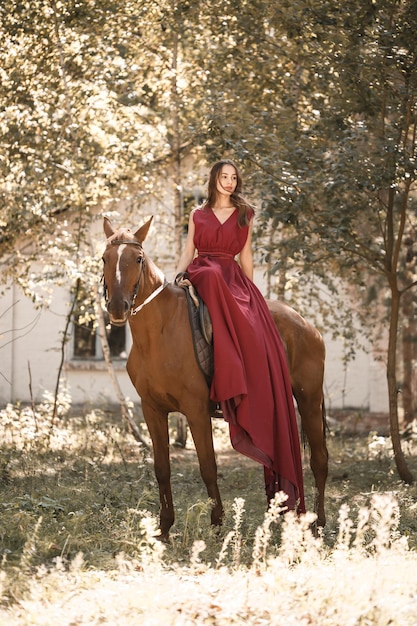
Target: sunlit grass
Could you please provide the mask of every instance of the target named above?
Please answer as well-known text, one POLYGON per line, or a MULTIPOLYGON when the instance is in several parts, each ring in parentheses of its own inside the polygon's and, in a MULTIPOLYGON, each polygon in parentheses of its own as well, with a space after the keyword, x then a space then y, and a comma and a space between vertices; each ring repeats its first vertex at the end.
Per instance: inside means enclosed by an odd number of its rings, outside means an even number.
MULTIPOLYGON (((150 454, 133 440, 118 418, 101 411, 70 417, 64 401, 60 415, 51 433, 49 404, 35 408, 9 407, 0 413, 0 469, 1 623, 14 624, 182 624, 206 623, 219 624, 410 624, 417 624, 417 546, 416 488, 399 482, 388 441, 371 432, 368 436, 330 435, 329 442, 331 457, 327 502, 328 525, 317 538, 310 531, 313 513, 298 518, 291 514, 280 516, 281 500, 267 512, 261 467, 231 450, 224 422, 214 422, 220 488, 226 512, 224 525, 220 532, 209 526, 210 510, 191 440, 185 450, 172 449, 172 478, 176 519, 168 545, 155 540, 158 512, 158 495, 150 454)), ((305 454, 307 507, 312 508, 313 482, 305 454)), ((410 469, 417 471, 413 433, 406 442, 410 469)))

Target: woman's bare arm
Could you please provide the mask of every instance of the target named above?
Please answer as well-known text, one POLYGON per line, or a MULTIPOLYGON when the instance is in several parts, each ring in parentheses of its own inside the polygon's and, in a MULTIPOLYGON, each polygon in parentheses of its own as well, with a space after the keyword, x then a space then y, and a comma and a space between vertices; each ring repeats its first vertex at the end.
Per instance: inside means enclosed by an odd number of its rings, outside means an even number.
POLYGON ((253 266, 252 243, 253 217, 252 218, 249 225, 249 229, 248 236, 246 242, 239 255, 241 268, 247 277, 253 282, 253 266))
POLYGON ((192 261, 194 257, 195 253, 194 236, 195 231, 195 227, 193 217, 194 209, 190 215, 188 226, 188 232, 185 244, 177 266, 176 275, 181 272, 185 272, 189 265, 192 261))

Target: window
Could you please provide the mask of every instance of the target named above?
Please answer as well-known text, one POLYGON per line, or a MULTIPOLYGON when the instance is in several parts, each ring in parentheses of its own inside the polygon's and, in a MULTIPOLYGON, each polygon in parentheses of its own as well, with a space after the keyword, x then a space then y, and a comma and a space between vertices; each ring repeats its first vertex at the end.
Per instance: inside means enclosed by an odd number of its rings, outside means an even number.
POLYGON ((118 358, 127 358, 126 345, 126 326, 114 326, 110 324, 109 319, 107 313, 105 314, 107 318, 106 330, 108 343, 111 357, 118 358))
POLYGON ((81 321, 81 314, 79 317, 74 319, 74 340, 73 357, 79 359, 92 359, 96 358, 96 333, 94 329, 92 321, 81 321))
POLYGON ((188 231, 188 223, 190 214, 193 209, 200 205, 204 202, 205 198, 201 193, 197 192, 193 193, 189 193, 185 192, 183 198, 183 214, 182 221, 183 231, 186 235, 188 231))

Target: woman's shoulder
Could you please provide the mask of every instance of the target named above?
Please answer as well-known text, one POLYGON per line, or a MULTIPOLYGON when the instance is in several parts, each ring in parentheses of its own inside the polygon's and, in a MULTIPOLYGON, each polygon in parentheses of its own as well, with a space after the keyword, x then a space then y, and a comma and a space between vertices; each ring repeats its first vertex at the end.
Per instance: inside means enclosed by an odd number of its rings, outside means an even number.
POLYGON ((192 209, 191 214, 192 215, 197 218, 201 216, 205 215, 208 213, 208 209, 204 205, 200 205, 192 209))
POLYGON ((193 226, 195 226, 202 223, 202 220, 204 220, 204 214, 205 212, 203 211, 201 206, 198 206, 193 208, 190 212, 189 220, 189 224, 191 224, 191 222, 193 226))

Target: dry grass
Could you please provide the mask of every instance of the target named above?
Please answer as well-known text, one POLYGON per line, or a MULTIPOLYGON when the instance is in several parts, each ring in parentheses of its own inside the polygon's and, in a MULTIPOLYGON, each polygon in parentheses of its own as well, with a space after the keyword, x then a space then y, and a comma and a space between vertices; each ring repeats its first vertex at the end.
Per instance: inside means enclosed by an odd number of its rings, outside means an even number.
MULTIPOLYGON (((279 515, 280 502, 266 514, 261 467, 231 451, 223 422, 214 422, 221 490, 227 515, 220 535, 209 526, 209 508, 191 442, 186 450, 172 449, 173 490, 177 517, 170 544, 164 545, 154 539, 158 505, 152 462, 113 416, 99 412, 68 418, 64 409, 58 425, 50 434, 49 403, 35 411, 13 407, 1 412, 0 476, 1 480, 0 536, 2 560, 0 572, 0 623, 21 625, 142 624, 147 625, 230 624, 317 625, 417 624, 417 554, 416 486, 408 487, 399 482, 386 440, 374 436, 337 434, 329 437, 331 460, 327 502, 328 524, 320 537, 314 538, 309 529, 311 514, 299 519, 279 515)), ((312 508, 313 488, 306 454, 306 482, 307 506, 312 508)), ((413 437, 408 445, 410 467, 417 472, 413 437)))

